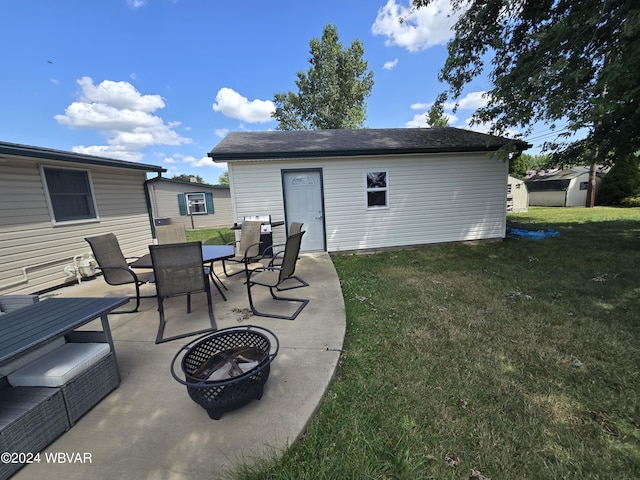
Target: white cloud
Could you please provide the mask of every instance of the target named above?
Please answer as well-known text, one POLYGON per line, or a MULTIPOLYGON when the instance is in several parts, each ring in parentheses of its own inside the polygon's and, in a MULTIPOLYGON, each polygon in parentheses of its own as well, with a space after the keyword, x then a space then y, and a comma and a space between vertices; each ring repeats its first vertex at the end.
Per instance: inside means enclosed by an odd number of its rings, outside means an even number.
POLYGON ((388 70, 392 70, 397 65, 398 61, 398 59, 397 58, 392 61, 388 61, 384 63, 383 68, 383 69, 388 70))
POLYGON ((255 100, 249 101, 248 99, 232 89, 224 87, 219 90, 216 96, 215 102, 212 107, 214 111, 219 112, 228 117, 250 123, 264 123, 272 120, 271 115, 275 110, 275 106, 273 102, 269 100, 255 100))
POLYGON ((102 146, 98 145, 92 146, 84 146, 81 145, 72 147, 71 151, 78 153, 89 155, 112 158, 122 160, 136 162, 142 160, 142 154, 139 152, 132 151, 113 146, 102 146))
POLYGON ((90 103, 105 104, 120 110, 132 110, 146 112, 152 112, 165 106, 164 101, 160 95, 142 95, 137 91, 133 85, 127 82, 117 82, 106 80, 95 86, 91 78, 85 76, 76 82, 81 86, 82 90, 80 101, 84 103, 90 103))
POLYGON ((91 77, 83 77, 77 81, 81 88, 79 100, 69 105, 65 110, 64 115, 56 115, 55 119, 61 124, 77 128, 94 129, 107 138, 108 145, 84 146, 73 147, 78 152, 134 161, 142 159, 141 149, 153 145, 178 145, 190 143, 191 139, 181 136, 175 129, 181 124, 177 122, 165 123, 163 119, 152 113, 166 105, 160 95, 141 95, 129 82, 117 82, 106 80, 95 86, 91 77))
POLYGON ((476 110, 487 105, 489 100, 488 93, 485 91, 478 91, 476 92, 471 92, 466 95, 461 99, 456 102, 445 102, 444 107, 449 109, 453 109, 457 102, 459 109, 470 110, 476 110))
POLYGON ((130 5, 135 8, 138 8, 143 6, 147 4, 147 0, 127 0, 130 5))
POLYGON ((382 35, 387 38, 385 42, 386 46, 399 46, 405 48, 411 52, 415 52, 427 49, 437 45, 445 45, 453 35, 452 29, 463 10, 453 12, 450 0, 435 0, 426 7, 416 9, 396 3, 396 0, 388 0, 385 6, 380 9, 372 27, 372 34, 377 35, 382 35))
POLYGON ((229 129, 227 128, 223 128, 219 129, 216 129, 214 133, 215 133, 215 135, 221 138, 225 137, 229 132, 229 129))
POLYGON ((410 108, 414 110, 422 110, 431 108, 431 107, 433 104, 433 102, 429 102, 431 103, 416 103, 411 105, 410 108))

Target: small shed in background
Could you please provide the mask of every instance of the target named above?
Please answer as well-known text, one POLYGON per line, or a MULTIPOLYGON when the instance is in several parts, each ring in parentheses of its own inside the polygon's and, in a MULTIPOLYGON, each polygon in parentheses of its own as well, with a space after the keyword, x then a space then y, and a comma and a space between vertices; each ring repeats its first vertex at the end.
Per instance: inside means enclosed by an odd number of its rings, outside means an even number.
POLYGON ((525 181, 509 175, 508 177, 507 192, 507 212, 520 213, 528 211, 529 201, 529 193, 525 181))
POLYGON ((148 181, 148 188, 154 221, 155 225, 174 223, 183 223, 187 229, 214 228, 230 227, 234 223, 232 215, 229 185, 213 185, 162 178, 155 178, 148 181))
MULTIPOLYGON (((532 206, 546 206, 550 207, 554 206, 567 207, 584 207, 586 203, 589 178, 589 167, 573 167, 568 169, 564 169, 548 175, 531 177, 526 182, 529 193, 529 204, 532 206)), ((596 192, 606 172, 598 171, 596 178, 596 192)))

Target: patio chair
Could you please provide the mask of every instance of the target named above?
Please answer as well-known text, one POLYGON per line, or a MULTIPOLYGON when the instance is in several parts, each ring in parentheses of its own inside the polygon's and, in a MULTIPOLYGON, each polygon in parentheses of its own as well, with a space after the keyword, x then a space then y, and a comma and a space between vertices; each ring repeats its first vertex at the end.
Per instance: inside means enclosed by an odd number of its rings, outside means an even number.
POLYGON ((156 338, 156 344, 190 336, 217 330, 213 309, 208 273, 203 267, 203 260, 201 242, 192 242, 149 246, 155 277, 159 316, 159 326, 156 338), (187 313, 191 313, 191 296, 195 293, 206 293, 208 310, 211 327, 204 329, 183 333, 169 337, 163 337, 166 324, 164 308, 164 300, 170 297, 187 295, 187 313))
MULTIPOLYGON (((152 298, 156 295, 151 295, 143 296, 140 292, 140 286, 153 281, 153 272, 142 272, 136 273, 130 267, 130 262, 125 258, 123 254, 116 236, 112 233, 85 238, 91 247, 95 259, 106 283, 113 286, 129 284, 134 284, 136 293, 135 297, 136 303, 134 309, 121 311, 119 310, 110 313, 132 313, 137 312, 140 305, 140 298, 152 298)), ((129 260, 136 260, 130 256, 129 260)))
MULTIPOLYGON (((265 265, 272 266, 281 266, 283 258, 284 250, 277 250, 277 248, 283 248, 285 244, 281 244, 277 245, 274 245, 272 249, 270 246, 271 257, 265 255, 264 259, 268 259, 268 263, 265 265)), ((285 282, 287 285, 279 285, 277 288, 278 291, 284 291, 309 286, 309 284, 299 277, 295 275, 290 275, 287 280, 294 280, 298 283, 290 284, 292 282, 285 282)), ((292 222, 289 228, 289 236, 302 232, 303 223, 299 222, 292 222)))
POLYGON ((157 226, 155 227, 158 244, 183 243, 187 242, 185 226, 181 222, 176 224, 164 225, 157 226))
POLYGON ((261 229, 262 221, 246 220, 242 222, 241 231, 241 235, 239 245, 236 249, 236 256, 222 261, 223 270, 226 277, 230 277, 243 272, 245 270, 239 270, 230 274, 227 270, 227 263, 246 266, 258 258, 260 254, 259 252, 261 229))
POLYGON ((8 294, 6 295, 0 295, 0 315, 6 313, 10 312, 37 302, 39 301, 38 295, 20 294, 8 294))
POLYGON ((254 315, 281 319, 294 320, 308 303, 309 299, 303 299, 283 297, 277 296, 274 291, 287 280, 293 277, 298 256, 300 250, 301 240, 305 232, 301 231, 288 237, 285 247, 281 266, 264 266, 253 269, 246 268, 247 288, 250 307, 254 315), (254 286, 259 286, 268 287, 271 295, 274 300, 301 303, 296 311, 290 316, 260 312, 255 307, 251 291, 254 286))

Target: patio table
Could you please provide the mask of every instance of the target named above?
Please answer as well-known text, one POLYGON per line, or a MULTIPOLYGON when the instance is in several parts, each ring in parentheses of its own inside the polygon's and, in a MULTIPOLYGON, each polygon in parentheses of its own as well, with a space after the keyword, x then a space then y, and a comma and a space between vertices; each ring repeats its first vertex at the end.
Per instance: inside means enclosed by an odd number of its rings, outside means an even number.
POLYGON ((78 328, 98 318, 102 319, 102 333, 115 357, 115 351, 107 316, 113 310, 127 303, 129 299, 125 297, 106 297, 104 298, 48 298, 0 316, 0 365, 4 364, 21 355, 29 352, 55 338, 69 334, 78 328))

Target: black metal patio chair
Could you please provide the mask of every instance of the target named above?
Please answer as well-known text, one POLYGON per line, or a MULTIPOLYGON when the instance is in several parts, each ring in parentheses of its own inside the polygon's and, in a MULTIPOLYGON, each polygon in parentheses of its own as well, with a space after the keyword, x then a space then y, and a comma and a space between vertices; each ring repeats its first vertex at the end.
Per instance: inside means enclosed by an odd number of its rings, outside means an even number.
POLYGON ((282 264, 279 266, 264 266, 253 269, 246 267, 246 282, 250 307, 254 315, 275 318, 294 320, 310 301, 307 299, 303 299, 277 296, 275 292, 287 280, 294 277, 294 275, 302 238, 305 232, 301 231, 288 237, 282 258, 282 264), (251 289, 256 286, 268 287, 272 298, 279 301, 301 303, 291 316, 261 312, 256 309, 252 295, 251 289))
POLYGON ((246 220, 242 222, 239 245, 236 248, 236 256, 222 261, 223 270, 226 277, 230 277, 238 274, 244 272, 244 269, 229 273, 227 270, 227 263, 239 265, 245 267, 259 257, 259 252, 261 229, 262 221, 246 220))
POLYGON ((137 301, 133 310, 115 311, 110 313, 132 313, 137 312, 140 305, 140 298, 152 298, 156 295, 149 295, 143 296, 140 292, 140 286, 153 281, 153 272, 134 272, 130 266, 137 257, 130 257, 128 260, 123 254, 116 236, 112 233, 85 238, 92 250, 95 259, 106 283, 110 285, 115 286, 130 284, 134 284, 136 294, 133 298, 137 301))
POLYGON ((155 344, 217 330, 214 314, 208 273, 203 266, 203 260, 201 242, 191 242, 149 246, 155 277, 159 316, 159 326, 155 344), (185 332, 168 337, 164 337, 166 322, 164 308, 164 300, 170 297, 187 295, 187 313, 191 313, 191 295, 196 293, 206 293, 208 311, 211 327, 194 331, 185 332))

